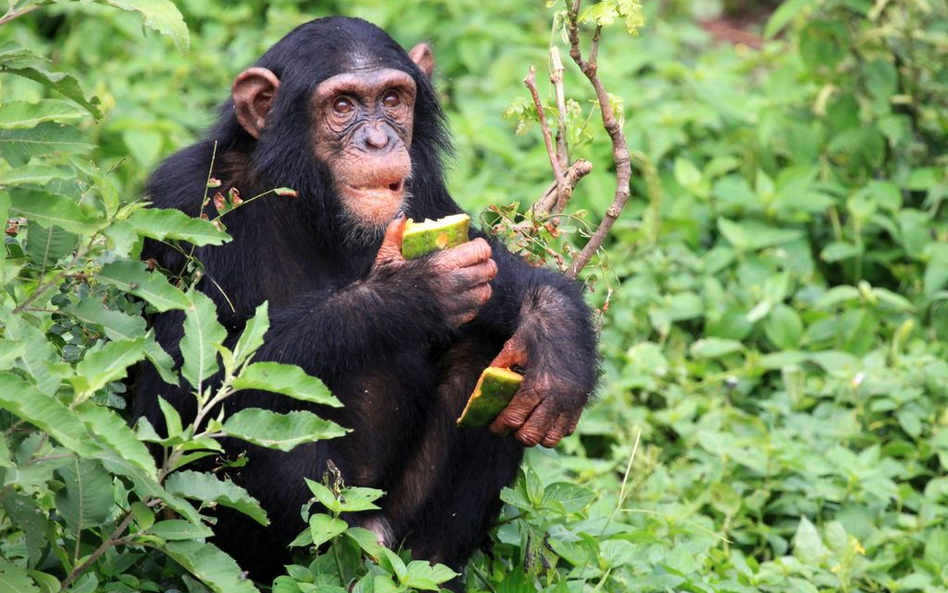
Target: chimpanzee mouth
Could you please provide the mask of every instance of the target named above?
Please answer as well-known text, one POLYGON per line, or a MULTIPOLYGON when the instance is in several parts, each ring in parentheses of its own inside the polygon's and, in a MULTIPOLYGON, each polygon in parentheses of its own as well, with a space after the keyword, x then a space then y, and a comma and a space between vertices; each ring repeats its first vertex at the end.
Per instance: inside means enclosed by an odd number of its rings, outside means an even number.
POLYGON ((387 184, 356 186, 350 184, 346 184, 348 190, 356 194, 376 194, 389 193, 398 195, 403 193, 405 186, 405 179, 400 179, 387 184))

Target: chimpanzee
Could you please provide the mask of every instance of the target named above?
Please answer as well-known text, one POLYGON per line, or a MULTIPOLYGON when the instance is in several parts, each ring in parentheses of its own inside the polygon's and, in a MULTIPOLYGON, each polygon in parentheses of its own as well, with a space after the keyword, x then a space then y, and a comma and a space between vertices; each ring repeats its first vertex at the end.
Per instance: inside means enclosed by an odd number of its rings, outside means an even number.
MULTIPOLYGON (((382 29, 360 19, 333 17, 305 23, 287 35, 233 81, 232 97, 223 105, 218 123, 202 141, 169 157, 153 174, 146 191, 156 206, 198 215, 216 145, 212 176, 247 197, 278 186, 296 189, 297 199, 272 196, 234 210, 225 217, 232 243, 195 250, 208 278, 199 287, 216 302, 221 319, 232 335, 238 334, 256 306, 268 300, 272 326, 256 359, 295 364, 323 380, 345 405, 339 410, 313 409, 353 431, 343 438, 302 445, 288 454, 234 443, 231 452, 248 451, 249 462, 234 478, 268 510, 269 528, 220 512, 216 541, 256 578, 271 577, 288 559, 286 544, 304 528, 299 511, 310 496, 303 477, 319 480, 332 460, 347 484, 384 489, 380 512, 352 517, 390 547, 406 546, 417 557, 460 569, 485 536, 500 507, 499 491, 514 479, 525 446, 553 446, 573 431, 597 379, 596 338, 579 284, 544 268, 532 267, 474 229, 469 243, 412 261, 402 258, 399 244, 406 219, 437 218, 462 212, 444 187, 442 158, 451 150, 443 115, 430 80, 434 62, 429 46, 420 44, 407 53, 382 29), (489 365, 526 367, 522 389, 489 429, 459 429, 454 424, 482 370, 489 365)), ((164 430, 156 396, 163 395, 186 417, 196 409, 187 388, 164 384, 152 370, 143 366, 134 411, 164 430)), ((306 404, 263 392, 237 392, 227 404, 228 412, 251 406, 285 412, 306 404)), ((160 343, 180 362, 181 313, 165 313, 153 322, 160 343)), ((181 270, 185 259, 167 245, 151 241, 142 254, 167 270, 181 270)))

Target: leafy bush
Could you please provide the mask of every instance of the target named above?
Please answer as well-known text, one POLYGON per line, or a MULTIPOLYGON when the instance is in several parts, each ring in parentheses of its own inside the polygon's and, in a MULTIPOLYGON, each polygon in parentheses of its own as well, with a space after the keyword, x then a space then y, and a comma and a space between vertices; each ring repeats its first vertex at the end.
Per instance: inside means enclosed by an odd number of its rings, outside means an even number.
MULTIPOLYGON (((683 16, 681 2, 662 13, 656 2, 644 2, 648 25, 639 38, 604 37, 600 73, 609 91, 624 99, 625 131, 634 154, 633 199, 607 246, 607 289, 589 296, 598 305, 612 292, 601 338, 605 366, 600 398, 559 450, 530 452, 520 479, 508 490, 490 551, 473 559, 466 578, 472 591, 927 591, 948 591, 948 227, 944 204, 948 189, 948 3, 944 0, 791 0, 781 3, 764 27, 761 51, 719 44, 683 16)), ((520 82, 529 64, 544 62, 552 14, 540 6, 496 0, 442 0, 418 5, 372 0, 342 2, 181 0, 179 15, 165 0, 102 3, 56 2, 1 26, 0 218, 12 220, 0 258, 0 328, 0 586, 23 591, 253 590, 233 563, 204 541, 212 531, 198 515, 205 506, 228 505, 265 521, 256 503, 230 483, 180 466, 215 451, 217 435, 253 436, 237 416, 157 435, 144 424, 129 430, 124 421, 126 367, 145 359, 172 378, 169 360, 146 331, 143 312, 178 308, 191 312, 190 335, 221 336, 201 296, 149 272, 136 258, 142 237, 196 243, 228 240, 210 223, 144 209, 137 199, 144 176, 162 156, 191 141, 207 125, 232 76, 295 24, 332 12, 368 17, 408 46, 427 37, 435 46, 440 90, 458 142, 451 190, 468 209, 536 199, 550 182, 549 162, 535 129, 522 136, 501 115, 523 92, 520 82), (162 467, 156 467, 144 443, 165 448, 162 467), (142 23, 169 36, 142 35, 142 23)), ((275 592, 344 591, 352 580, 360 592, 435 589, 451 574, 379 548, 367 534, 340 522, 341 500, 369 508, 380 493, 349 489, 331 477, 310 487, 325 510, 307 510, 298 563, 272 585, 275 592)), ((265 308, 243 345, 221 358, 230 381, 211 393, 202 384, 214 369, 193 362, 217 350, 193 349, 182 372, 206 404, 258 379, 250 356, 265 324, 265 308)), ((597 166, 576 190, 576 205, 600 213, 612 197, 611 147, 605 134, 593 134, 575 150, 597 166)), ((316 380, 283 367, 276 390, 297 397, 331 398, 316 380)), ((302 438, 339 434, 319 419, 275 419, 254 412, 253 426, 293 422, 302 438)), ((10 15, 42 3, 11 2, 10 15)))

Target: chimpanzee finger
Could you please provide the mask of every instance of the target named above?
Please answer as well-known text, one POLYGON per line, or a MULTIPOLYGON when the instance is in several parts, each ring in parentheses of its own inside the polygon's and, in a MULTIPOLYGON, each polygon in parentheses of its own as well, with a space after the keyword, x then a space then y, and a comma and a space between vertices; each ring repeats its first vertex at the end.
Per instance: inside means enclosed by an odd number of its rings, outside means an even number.
POLYGON ((566 436, 566 432, 570 424, 571 418, 568 413, 564 412, 558 415, 551 425, 550 429, 542 440, 541 445, 548 448, 553 448, 566 436))
POLYGON ((509 368, 514 365, 518 365, 526 367, 528 363, 528 355, 525 344, 516 334, 505 343, 501 351, 490 364, 491 367, 509 368))
POLYGON ((582 409, 576 409, 568 415, 570 416, 567 430, 566 432, 566 436, 572 435, 575 431, 578 425, 579 420, 582 413, 582 409))
POLYGON ((555 408, 550 405, 544 405, 544 402, 534 409, 527 421, 517 430, 514 436, 523 446, 532 447, 538 445, 550 431, 556 416, 555 408))
POLYGON ((404 260, 401 252, 403 239, 403 235, 407 219, 406 215, 402 212, 397 215, 388 225, 386 229, 383 241, 376 257, 376 262, 398 260, 404 260))
POLYGON ((461 285, 466 286, 475 286, 487 283, 493 280, 497 274, 498 268, 496 262, 492 259, 488 259, 486 262, 461 269, 456 275, 461 285))
POLYGON ((500 435, 505 435, 521 427, 533 411, 541 403, 541 398, 532 391, 521 389, 499 416, 493 422, 489 427, 491 432, 500 435))
POLYGON ((450 249, 447 249, 435 255, 437 263, 450 269, 458 269, 477 265, 488 261, 491 257, 492 253, 491 248, 488 242, 482 238, 478 238, 474 240, 450 249))

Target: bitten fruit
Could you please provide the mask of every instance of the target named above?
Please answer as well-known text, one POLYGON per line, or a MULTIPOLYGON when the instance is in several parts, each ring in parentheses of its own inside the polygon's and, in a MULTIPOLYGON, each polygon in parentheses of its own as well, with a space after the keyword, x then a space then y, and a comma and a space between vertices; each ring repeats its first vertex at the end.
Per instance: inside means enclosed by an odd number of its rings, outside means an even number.
POLYGON ((464 410, 456 422, 459 427, 479 427, 487 425, 496 418, 512 399, 519 389, 523 379, 521 375, 509 369, 496 367, 488 367, 483 372, 464 410))
POLYGON ((412 260, 438 250, 452 248, 467 242, 470 225, 470 219, 468 215, 462 213, 441 218, 437 220, 427 219, 423 222, 407 221, 405 227, 403 235, 402 254, 405 259, 412 260))

